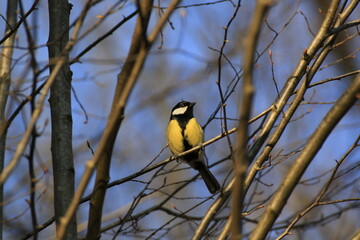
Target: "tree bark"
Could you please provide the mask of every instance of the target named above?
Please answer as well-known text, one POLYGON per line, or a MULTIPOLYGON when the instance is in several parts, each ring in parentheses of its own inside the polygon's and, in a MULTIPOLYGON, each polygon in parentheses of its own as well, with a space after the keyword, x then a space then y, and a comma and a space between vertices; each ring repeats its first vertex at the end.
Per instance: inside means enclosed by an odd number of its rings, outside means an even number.
MULTIPOLYGON (((61 68, 51 88, 50 94, 51 120, 52 130, 51 147, 53 168, 54 190, 54 204, 56 222, 58 225, 60 217, 65 214, 74 194, 74 176, 75 174, 73 161, 72 142, 72 125, 71 102, 71 85, 72 73, 70 69, 68 54, 64 55, 62 52, 69 39, 69 18, 71 7, 68 1, 60 0, 49 0, 49 11, 50 27, 48 45, 48 49, 50 62, 56 62, 56 58, 60 57, 65 58, 65 63, 61 68)), ((63 239, 77 239, 77 231, 76 216, 71 219, 63 239)), ((50 71, 53 70, 54 65, 50 65, 50 71)))

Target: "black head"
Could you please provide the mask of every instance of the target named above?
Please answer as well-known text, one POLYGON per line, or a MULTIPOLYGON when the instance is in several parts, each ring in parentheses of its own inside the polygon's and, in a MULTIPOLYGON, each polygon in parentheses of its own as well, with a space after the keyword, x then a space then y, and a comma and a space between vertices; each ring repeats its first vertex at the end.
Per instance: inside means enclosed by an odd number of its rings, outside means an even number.
POLYGON ((175 106, 172 110, 171 114, 171 118, 176 117, 187 117, 192 118, 193 116, 193 108, 196 103, 194 102, 193 102, 182 101, 175 105, 175 106))

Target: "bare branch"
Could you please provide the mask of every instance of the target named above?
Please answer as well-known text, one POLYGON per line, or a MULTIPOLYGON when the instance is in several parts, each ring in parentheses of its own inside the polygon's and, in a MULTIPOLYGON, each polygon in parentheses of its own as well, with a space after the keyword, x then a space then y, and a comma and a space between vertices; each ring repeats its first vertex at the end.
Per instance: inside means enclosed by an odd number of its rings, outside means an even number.
POLYGON ((352 106, 356 102, 357 98, 356 94, 360 91, 360 75, 358 75, 353 82, 331 109, 320 124, 311 137, 295 162, 289 170, 282 183, 276 192, 265 212, 256 228, 253 232, 250 239, 265 239, 266 236, 272 225, 283 208, 287 200, 311 161, 319 150, 326 139, 336 125, 352 106))
MULTIPOLYGON (((95 167, 102 156, 106 155, 106 150, 115 141, 110 141, 110 139, 116 139, 114 135, 119 127, 121 122, 124 109, 127 100, 140 72, 150 48, 161 28, 166 21, 166 20, 173 11, 179 0, 170 3, 169 8, 156 25, 146 41, 148 41, 147 45, 143 46, 138 55, 127 79, 125 84, 121 86, 121 91, 116 91, 115 99, 119 100, 114 103, 111 114, 104 132, 94 156, 93 159, 86 164, 86 169, 80 181, 79 186, 69 207, 66 214, 61 221, 59 228, 59 233, 58 237, 61 238, 66 227, 69 221, 73 215, 80 201, 82 195, 94 170, 95 167)), ((110 162, 111 154, 111 150, 107 156, 110 162)))
POLYGON ((242 96, 239 121, 238 130, 236 138, 237 146, 237 150, 235 154, 234 166, 235 180, 232 191, 233 198, 232 205, 232 227, 231 225, 232 239, 234 240, 242 238, 242 222, 241 218, 244 199, 246 194, 245 185, 245 173, 250 163, 247 147, 248 133, 248 122, 252 109, 254 89, 253 82, 253 69, 254 55, 259 37, 261 26, 266 14, 272 3, 272 0, 257 0, 255 7, 255 11, 248 29, 248 34, 244 41, 244 77, 242 89, 242 96))
MULTIPOLYGON (((330 177, 319 193, 314 201, 304 210, 297 215, 297 216, 286 229, 277 239, 278 240, 282 239, 284 237, 289 234, 290 229, 306 214, 310 211, 317 206, 324 205, 325 205, 325 203, 321 201, 331 184, 335 178, 336 173, 340 166, 345 160, 350 153, 357 147, 360 139, 360 135, 355 141, 354 143, 337 163, 330 177)), ((326 202, 326 204, 330 204, 337 203, 340 201, 333 201, 329 202, 326 202)), ((353 199, 350 201, 356 200, 360 200, 360 199, 353 199)))
MULTIPOLYGON (((5 158, 6 141, 7 131, 6 122, 7 124, 5 112, 9 93, 11 78, 11 69, 12 59, 14 47, 16 28, 14 31, 17 15, 17 1, 8 0, 7 5, 7 13, 6 20, 7 24, 5 29, 5 33, 8 37, 4 37, 3 46, 0 57, 0 170, 1 174, 4 170, 5 158)), ((0 207, 0 239, 2 239, 3 233, 3 205, 1 204, 0 207)), ((3 192, 4 182, 0 182, 0 204, 3 203, 3 192)))

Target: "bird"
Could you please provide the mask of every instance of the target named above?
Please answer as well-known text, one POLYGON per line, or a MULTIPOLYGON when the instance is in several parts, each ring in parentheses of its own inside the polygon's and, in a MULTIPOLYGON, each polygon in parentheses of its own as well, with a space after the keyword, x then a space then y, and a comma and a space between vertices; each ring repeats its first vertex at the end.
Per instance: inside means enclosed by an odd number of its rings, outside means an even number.
MULTIPOLYGON (((202 128, 196 119, 193 114, 193 110, 195 102, 181 101, 175 105, 171 112, 170 120, 167 127, 166 134, 170 150, 175 156, 194 147, 201 145, 204 141, 204 136, 202 128)), ((188 154, 179 159, 191 166, 191 167, 199 172, 210 193, 213 194, 220 190, 220 184, 208 168, 207 164, 204 157, 204 149, 200 148, 199 150, 188 154)))

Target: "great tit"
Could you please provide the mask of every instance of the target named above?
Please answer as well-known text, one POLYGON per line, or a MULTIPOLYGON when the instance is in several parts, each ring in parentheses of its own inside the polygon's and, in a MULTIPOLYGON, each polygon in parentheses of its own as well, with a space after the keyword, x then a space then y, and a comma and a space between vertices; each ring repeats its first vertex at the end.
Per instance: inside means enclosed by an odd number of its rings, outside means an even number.
MULTIPOLYGON (((175 105, 175 106, 172 110, 169 123, 167 127, 167 136, 169 147, 172 153, 176 155, 195 147, 204 142, 204 135, 201 127, 193 115, 193 108, 196 103, 192 102, 182 101, 175 105)), ((210 193, 214 194, 216 192, 220 189, 220 185, 208 168, 204 158, 204 149, 199 150, 188 154, 180 159, 187 163, 193 168, 199 172, 207 187, 210 193)))

